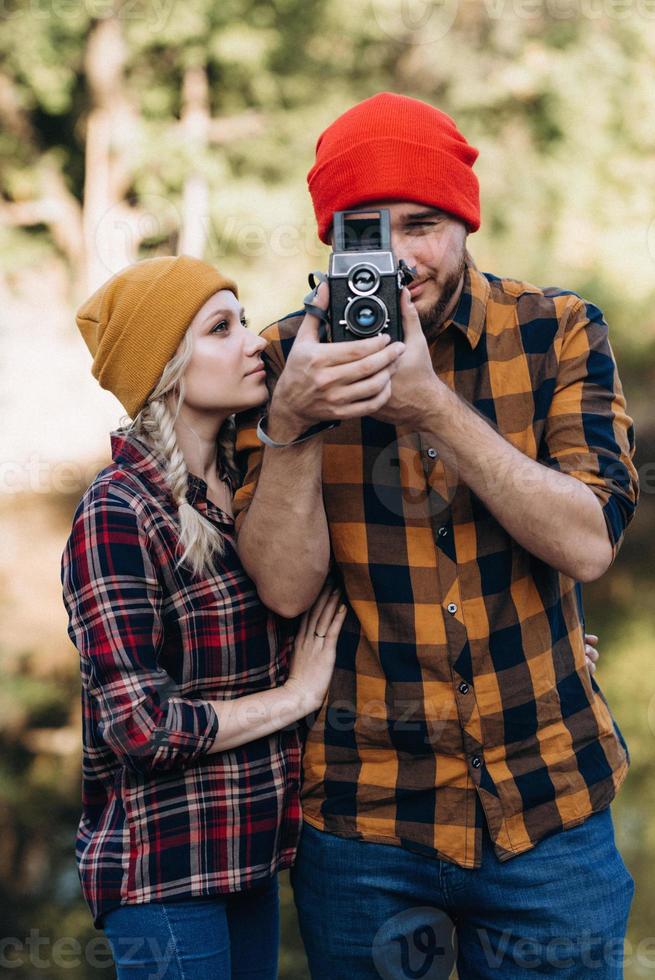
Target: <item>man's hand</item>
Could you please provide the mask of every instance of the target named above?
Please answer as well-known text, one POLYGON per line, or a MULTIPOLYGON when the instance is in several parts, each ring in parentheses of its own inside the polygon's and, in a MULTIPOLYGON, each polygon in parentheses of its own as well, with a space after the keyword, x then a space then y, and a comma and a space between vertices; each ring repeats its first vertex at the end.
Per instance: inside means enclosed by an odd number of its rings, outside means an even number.
POLYGON ((405 351, 398 364, 393 380, 390 396, 379 410, 373 413, 377 419, 400 426, 407 426, 416 431, 421 431, 424 426, 426 404, 439 396, 439 392, 447 390, 445 384, 439 379, 434 370, 426 338, 422 330, 418 314, 412 302, 409 290, 405 288, 402 292, 400 305, 404 332, 405 351))
MULTIPOLYGON (((373 415, 385 405, 391 394, 391 379, 397 369, 406 346, 401 342, 389 343, 389 335, 383 334, 363 340, 324 344, 319 341, 318 318, 308 314, 303 320, 275 389, 269 411, 268 432, 273 439, 284 442, 292 440, 317 421, 333 421, 373 415)), ((327 309, 329 298, 328 284, 322 283, 313 302, 322 309, 327 309)))
POLYGON ((595 674, 597 663, 599 656, 599 652, 596 648, 599 641, 598 635, 589 634, 585 634, 585 655, 586 661, 590 674, 595 674))

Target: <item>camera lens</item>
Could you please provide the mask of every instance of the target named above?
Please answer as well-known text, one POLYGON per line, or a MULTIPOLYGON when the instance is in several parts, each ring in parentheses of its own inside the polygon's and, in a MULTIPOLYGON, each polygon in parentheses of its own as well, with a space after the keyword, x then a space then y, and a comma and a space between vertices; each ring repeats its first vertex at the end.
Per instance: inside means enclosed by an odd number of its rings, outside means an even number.
POLYGON ((355 319, 358 325, 359 326, 366 329, 370 329, 376 322, 376 313, 370 306, 362 306, 355 312, 355 319))
POLYGON ((380 276, 378 271, 374 266, 367 264, 361 264, 354 267, 349 274, 348 281, 351 290, 355 293, 360 295, 372 293, 378 287, 380 280, 380 276))
POLYGON ((387 321, 387 310, 384 304, 376 297, 357 297, 350 302, 345 312, 346 322, 352 332, 358 336, 365 337, 373 335, 379 332, 387 321))

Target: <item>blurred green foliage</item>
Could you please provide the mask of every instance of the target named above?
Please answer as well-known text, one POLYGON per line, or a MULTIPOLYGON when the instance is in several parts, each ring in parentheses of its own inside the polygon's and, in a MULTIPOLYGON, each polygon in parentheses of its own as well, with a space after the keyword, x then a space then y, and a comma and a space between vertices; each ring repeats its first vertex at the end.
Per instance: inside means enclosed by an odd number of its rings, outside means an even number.
MULTIPOLYGON (((645 4, 522 3, 517 0, 433 0, 402 4, 385 0, 142 0, 113 7, 121 35, 121 98, 129 110, 112 137, 111 151, 127 172, 120 198, 129 207, 143 207, 158 220, 140 237, 140 255, 175 250, 186 179, 192 169, 210 191, 206 255, 235 273, 257 326, 298 305, 307 270, 324 264, 324 250, 316 244, 305 180, 316 138, 324 126, 355 101, 385 89, 423 98, 450 113, 481 152, 476 168, 482 187, 483 227, 469 244, 481 268, 503 275, 574 288, 605 309, 638 435, 638 464, 645 485, 640 510, 613 570, 586 591, 587 624, 602 636, 599 679, 632 751, 632 771, 615 807, 617 838, 638 885, 631 925, 626 976, 637 979, 655 968, 638 951, 654 929, 655 888, 648 869, 655 857, 655 782, 650 759, 655 731, 655 688, 650 667, 655 650, 654 561, 655 428, 651 410, 655 357, 655 98, 655 16, 645 4), (180 123, 185 72, 201 68, 207 80, 211 120, 242 119, 233 136, 212 142, 189 140, 180 123)), ((0 746, 0 908, 4 936, 72 937, 86 953, 74 967, 75 949, 50 958, 46 974, 24 951, 15 955, 15 977, 104 978, 112 972, 80 898, 71 847, 79 812, 79 754, 70 741, 79 730, 76 658, 62 635, 60 650, 28 649, 0 637, 0 746)), ((75 280, 75 247, 50 220, 46 202, 82 208, 91 104, 88 79, 91 40, 112 3, 43 1, 0 8, 0 220, 0 267, 9 285, 19 273, 62 262, 75 280)), ((289 890, 284 888, 282 978, 306 977, 289 890)), ((75 500, 54 494, 24 502, 23 520, 38 507, 63 543, 75 500)), ((25 603, 59 603, 57 568, 48 595, 25 594, 25 603)))

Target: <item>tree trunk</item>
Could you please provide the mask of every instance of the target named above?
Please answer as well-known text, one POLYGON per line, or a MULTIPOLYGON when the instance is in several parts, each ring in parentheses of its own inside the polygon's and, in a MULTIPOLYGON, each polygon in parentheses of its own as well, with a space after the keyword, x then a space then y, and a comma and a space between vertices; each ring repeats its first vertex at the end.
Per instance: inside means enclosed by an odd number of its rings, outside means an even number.
MULTIPOLYGON (((189 173, 184 183, 182 228, 179 238, 178 253, 203 259, 209 228, 209 192, 206 178, 198 171, 189 173)), ((207 75, 203 68, 189 68, 185 73, 183 87, 183 98, 182 125, 185 136, 185 145, 192 151, 191 156, 201 160, 207 149, 210 123, 209 98, 207 75)))
POLYGON ((138 231, 138 215, 123 202, 130 178, 125 153, 135 122, 134 113, 124 94, 125 47, 118 18, 107 18, 97 22, 90 35, 85 56, 85 70, 92 108, 87 120, 85 151, 85 170, 83 216, 86 292, 94 291, 110 276, 136 259, 141 236, 138 231))

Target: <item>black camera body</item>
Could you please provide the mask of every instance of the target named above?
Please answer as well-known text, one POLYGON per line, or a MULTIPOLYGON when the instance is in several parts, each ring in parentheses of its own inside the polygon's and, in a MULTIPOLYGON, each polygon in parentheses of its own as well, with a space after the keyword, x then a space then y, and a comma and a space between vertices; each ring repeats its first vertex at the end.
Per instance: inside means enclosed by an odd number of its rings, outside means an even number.
POLYGON ((360 210, 335 212, 333 228, 333 249, 329 263, 328 280, 330 289, 329 338, 332 342, 350 341, 375 336, 382 332, 388 333, 393 341, 404 340, 400 308, 400 294, 403 287, 413 280, 413 272, 403 262, 397 263, 391 247, 390 215, 388 209, 360 210))

